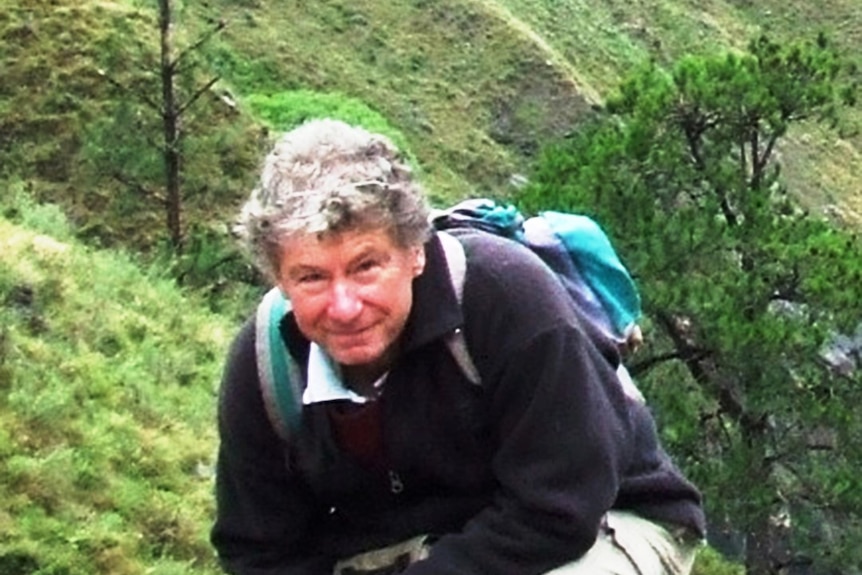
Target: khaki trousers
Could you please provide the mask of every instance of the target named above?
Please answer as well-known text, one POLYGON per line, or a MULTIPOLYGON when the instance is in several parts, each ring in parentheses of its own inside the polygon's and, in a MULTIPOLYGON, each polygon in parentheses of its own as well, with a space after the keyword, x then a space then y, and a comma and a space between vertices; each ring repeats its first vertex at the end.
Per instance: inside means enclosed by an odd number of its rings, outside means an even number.
POLYGON ((545 575, 688 575, 691 571, 697 552, 702 543, 682 528, 668 529, 631 513, 611 510, 607 516, 607 528, 600 531, 597 541, 587 553, 577 560, 550 571, 545 575))
MULTIPOLYGON (((681 528, 669 529, 640 517, 632 513, 612 510, 606 516, 606 527, 601 530, 595 544, 585 555, 575 561, 549 571, 544 575, 689 575, 698 549, 702 543, 681 528)), ((430 547, 425 543, 425 537, 419 537, 385 548, 364 553, 339 562, 334 569, 335 575, 387 574, 398 573, 411 563, 428 557, 430 547)))

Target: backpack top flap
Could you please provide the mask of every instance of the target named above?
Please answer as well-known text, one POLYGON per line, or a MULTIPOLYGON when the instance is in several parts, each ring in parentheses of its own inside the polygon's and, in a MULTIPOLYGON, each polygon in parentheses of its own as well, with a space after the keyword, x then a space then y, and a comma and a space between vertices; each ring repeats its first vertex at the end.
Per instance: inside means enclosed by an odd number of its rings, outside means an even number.
POLYGON ((545 211, 527 220, 513 205, 504 205, 487 198, 476 198, 462 201, 446 209, 433 211, 431 222, 437 231, 461 227, 476 228, 517 241, 528 246, 540 256, 559 277, 572 297, 586 312, 590 320, 601 328, 603 332, 621 342, 626 340, 634 324, 641 316, 641 302, 635 283, 616 253, 608 237, 597 223, 586 215, 553 211, 545 211))
POLYGON ((595 221, 584 215, 551 211, 541 212, 540 217, 547 222, 550 229, 562 243, 566 251, 572 259, 579 272, 601 302, 616 336, 624 339, 628 332, 641 315, 641 301, 635 282, 619 258, 606 234, 595 221))

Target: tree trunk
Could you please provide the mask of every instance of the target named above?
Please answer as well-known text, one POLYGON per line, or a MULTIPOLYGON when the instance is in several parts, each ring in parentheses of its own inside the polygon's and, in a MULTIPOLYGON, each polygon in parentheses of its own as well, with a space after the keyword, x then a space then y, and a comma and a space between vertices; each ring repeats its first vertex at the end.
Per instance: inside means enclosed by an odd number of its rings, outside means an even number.
POLYGON ((691 328, 685 318, 676 317, 670 314, 658 312, 657 317, 674 344, 677 356, 682 358, 692 377, 712 396, 718 401, 721 411, 737 423, 746 452, 747 474, 745 480, 750 489, 740 495, 748 498, 745 503, 744 519, 738 527, 744 530, 746 538, 745 565, 747 575, 778 575, 780 564, 781 528, 773 524, 773 505, 764 502, 774 500, 774 493, 770 492, 772 465, 769 460, 766 448, 769 430, 765 414, 749 409, 744 400, 744 394, 738 382, 720 368, 712 354, 697 342, 696 329, 691 328))
MULTIPOLYGON (((776 553, 780 527, 774 524, 774 518, 777 514, 772 505, 757 500, 749 502, 746 511, 746 540, 745 563, 746 575, 778 575, 779 562, 776 553)), ((771 467, 767 459, 765 447, 766 442, 765 431, 762 426, 752 426, 742 423, 741 428, 742 439, 748 451, 749 473, 745 481, 751 486, 752 496, 756 499, 758 488, 770 484, 771 467)), ((747 495, 742 492, 742 498, 747 495)))
POLYGON ((163 158, 166 174, 166 196, 165 203, 168 231, 171 245, 177 253, 181 250, 183 237, 181 223, 181 215, 182 207, 180 181, 181 158, 179 148, 180 136, 180 116, 174 91, 175 64, 173 58, 171 0, 159 0, 161 48, 161 62, 160 67, 162 87, 163 158))
POLYGON ((771 540, 770 527, 767 520, 766 524, 755 525, 750 528, 746 536, 745 571, 746 575, 777 575, 778 571, 774 570, 771 555, 771 540))

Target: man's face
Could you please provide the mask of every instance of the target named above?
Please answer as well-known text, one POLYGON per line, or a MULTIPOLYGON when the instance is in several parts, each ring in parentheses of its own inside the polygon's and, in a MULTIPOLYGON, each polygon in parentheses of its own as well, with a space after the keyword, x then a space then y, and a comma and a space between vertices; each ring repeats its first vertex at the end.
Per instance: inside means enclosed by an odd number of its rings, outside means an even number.
POLYGON ((346 366, 371 366, 386 362, 405 326, 412 304, 412 281, 424 268, 425 259, 423 247, 402 248, 395 243, 386 229, 348 231, 324 236, 312 234, 297 235, 286 240, 282 245, 279 280, 280 287, 291 301, 295 318, 302 333, 323 348, 337 362, 346 366))

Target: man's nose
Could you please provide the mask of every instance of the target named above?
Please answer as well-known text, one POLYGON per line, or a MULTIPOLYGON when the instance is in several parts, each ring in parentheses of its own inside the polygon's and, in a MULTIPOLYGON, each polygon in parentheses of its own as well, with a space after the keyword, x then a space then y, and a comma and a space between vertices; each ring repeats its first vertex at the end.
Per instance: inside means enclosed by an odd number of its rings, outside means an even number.
POLYGON ((362 310, 362 303, 358 295, 356 287, 349 282, 345 281, 336 281, 332 286, 330 301, 328 311, 330 318, 343 322, 347 322, 356 318, 362 310))

